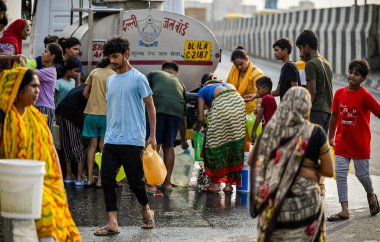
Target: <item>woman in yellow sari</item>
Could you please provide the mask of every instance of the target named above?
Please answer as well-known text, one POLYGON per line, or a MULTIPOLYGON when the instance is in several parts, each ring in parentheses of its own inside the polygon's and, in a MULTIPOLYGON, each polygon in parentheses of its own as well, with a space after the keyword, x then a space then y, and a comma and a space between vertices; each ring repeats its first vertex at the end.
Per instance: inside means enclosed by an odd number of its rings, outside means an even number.
MULTIPOLYGON (((258 68, 253 65, 244 49, 242 46, 238 46, 231 54, 231 60, 234 64, 227 79, 227 82, 235 86, 235 87, 239 93, 243 98, 248 95, 256 94, 257 90, 255 85, 257 80, 265 74, 258 68)), ((254 111, 256 104, 256 99, 250 101, 246 101, 246 114, 248 115, 254 111)))
POLYGON ((1 120, 3 125, 0 150, 0 157, 7 159, 27 159, 45 161, 46 172, 44 179, 42 210, 41 218, 35 221, 39 239, 47 239, 47 241, 81 241, 80 235, 72 218, 69 209, 63 184, 61 171, 57 154, 53 142, 52 136, 46 122, 47 117, 39 112, 33 105, 37 100, 40 90, 40 86, 38 78, 31 70, 23 67, 3 71, 0 76, 0 108, 2 112, 4 120, 1 120))

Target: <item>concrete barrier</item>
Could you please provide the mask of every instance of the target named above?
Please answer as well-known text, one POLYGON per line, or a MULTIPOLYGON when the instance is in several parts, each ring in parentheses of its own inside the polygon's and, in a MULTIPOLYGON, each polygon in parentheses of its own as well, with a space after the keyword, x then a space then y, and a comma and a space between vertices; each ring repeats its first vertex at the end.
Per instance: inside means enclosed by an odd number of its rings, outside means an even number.
MULTIPOLYGON (((274 41, 282 37, 288 37, 294 42, 303 29, 312 29, 319 38, 319 51, 331 63, 334 74, 341 75, 346 75, 349 63, 354 59, 359 58, 367 58, 371 66, 372 72, 380 72, 380 5, 367 5, 365 6, 357 6, 336 8, 318 9, 263 15, 245 19, 227 20, 211 23, 210 27, 214 33, 223 49, 231 51, 239 44, 244 45, 249 55, 256 56, 270 60, 274 60, 272 49, 272 45, 274 41)), ((295 46, 292 55, 293 60, 299 60, 298 51, 295 46)), ((380 83, 371 85, 380 89, 380 83)))

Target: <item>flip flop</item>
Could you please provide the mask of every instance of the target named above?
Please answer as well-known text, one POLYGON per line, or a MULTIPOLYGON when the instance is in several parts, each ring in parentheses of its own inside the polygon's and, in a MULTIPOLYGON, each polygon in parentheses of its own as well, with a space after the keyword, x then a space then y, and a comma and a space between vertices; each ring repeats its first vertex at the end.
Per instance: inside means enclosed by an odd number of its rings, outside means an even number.
POLYGON ((374 196, 376 201, 374 203, 370 204, 369 203, 370 214, 373 216, 377 215, 380 211, 380 208, 379 203, 377 197, 377 196, 375 193, 374 196))
POLYGON ((155 194, 157 191, 157 186, 153 185, 146 185, 146 192, 149 194, 155 194))
POLYGON ((153 229, 155 226, 154 215, 154 211, 152 210, 150 210, 150 215, 148 217, 144 218, 143 219, 143 224, 144 222, 143 226, 140 227, 143 229, 153 229))
POLYGON ((340 213, 336 213, 338 214, 334 214, 327 218, 327 221, 331 222, 338 221, 348 220, 350 218, 345 216, 344 216, 340 213))
POLYGON ((173 192, 173 187, 169 188, 167 188, 163 186, 159 189, 163 192, 169 192, 167 193, 173 192))
POLYGON ((94 232, 94 235, 97 236, 107 236, 116 234, 120 233, 120 231, 116 231, 106 226, 103 227, 94 232))

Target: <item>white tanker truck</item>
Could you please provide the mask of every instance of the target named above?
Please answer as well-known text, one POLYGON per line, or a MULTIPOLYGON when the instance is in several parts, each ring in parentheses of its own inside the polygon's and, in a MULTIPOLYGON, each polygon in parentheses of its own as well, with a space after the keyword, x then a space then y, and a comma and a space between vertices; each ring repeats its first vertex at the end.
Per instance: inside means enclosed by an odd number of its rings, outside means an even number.
POLYGON ((71 7, 71 16, 75 16, 75 12, 79 12, 79 19, 63 30, 60 37, 75 37, 82 42, 82 54, 81 59, 84 71, 87 73, 92 70, 103 56, 102 51, 105 41, 114 36, 120 36, 127 37, 131 43, 130 62, 135 68, 146 74, 151 71, 160 69, 163 62, 167 60, 174 61, 180 65, 179 76, 186 86, 187 90, 191 90, 197 87, 203 74, 215 71, 221 57, 221 52, 217 41, 214 35, 206 26, 194 19, 177 13, 160 10, 164 1, 154 0, 150 1, 142 0, 102 0, 104 5, 98 6, 94 5, 92 0, 88 1, 85 7, 82 0, 80 0, 79 8, 71 7))
MULTIPOLYGON (((88 73, 94 68, 103 56, 102 50, 105 42, 113 36, 120 36, 127 37, 130 42, 130 61, 132 65, 146 75, 151 71, 161 69, 161 64, 167 60, 175 61, 179 66, 179 77, 185 85, 188 91, 195 89, 199 86, 201 78, 205 73, 214 72, 221 58, 221 51, 214 35, 204 24, 196 20, 178 13, 160 10, 164 1, 158 0, 88 0, 85 5, 83 0, 79 0, 79 8, 75 8, 71 0, 71 25, 67 26, 60 35, 60 37, 76 37, 82 44, 82 53, 81 60, 84 71, 88 73), (93 4, 101 2, 105 5, 98 6, 93 4), (73 16, 78 16, 77 21, 73 21, 73 16)), ((187 92, 188 105, 187 120, 188 127, 190 130, 197 117, 196 93, 187 92)), ((188 138, 192 139, 192 132, 188 132, 188 138)), ((172 0, 173 4, 178 3, 178 0, 172 0)))

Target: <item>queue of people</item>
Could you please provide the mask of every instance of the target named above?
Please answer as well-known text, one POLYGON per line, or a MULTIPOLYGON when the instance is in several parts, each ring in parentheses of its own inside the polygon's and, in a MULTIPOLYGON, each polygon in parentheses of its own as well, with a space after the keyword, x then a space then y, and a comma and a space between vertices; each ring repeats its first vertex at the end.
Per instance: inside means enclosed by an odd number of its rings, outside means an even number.
MULTIPOLYGON (((350 161, 354 161, 356 175, 365 189, 371 216, 380 213, 380 208, 369 173, 369 165, 371 136, 369 126, 371 112, 380 118, 380 103, 361 86, 369 74, 369 66, 365 60, 355 60, 349 65, 348 86, 340 89, 333 95, 331 65, 318 53, 318 39, 312 31, 304 30, 299 36, 295 43, 305 64, 305 75, 306 85, 302 86, 302 79, 296 63, 289 60, 293 44, 288 38, 281 38, 272 45, 275 57, 283 62, 278 86, 273 90, 272 79, 255 66, 240 44, 231 54, 232 69, 225 83, 210 73, 204 73, 197 96, 199 116, 192 129, 204 132, 203 154, 205 174, 210 177, 211 184, 203 189, 204 193, 219 193, 224 183, 224 194, 231 195, 235 185, 241 185, 241 171, 244 165, 244 154, 252 144, 248 162, 251 166, 251 215, 258 218, 258 241, 324 241, 326 235, 323 202, 324 192, 323 177, 332 177, 334 170, 330 149, 335 146, 337 186, 342 212, 327 217, 328 222, 350 219, 347 191, 347 173, 350 161), (251 137, 246 130, 246 116, 253 112, 256 116, 251 137), (364 134, 364 142, 354 135, 359 128, 364 134), (260 136, 256 131, 261 122, 264 128, 260 136), (274 96, 280 96, 281 101, 277 107, 274 96)), ((160 189, 171 192, 173 187, 170 181, 174 163, 174 143, 177 132, 186 125, 186 88, 177 76, 180 68, 175 62, 167 61, 162 64, 162 68, 145 76, 129 63, 130 45, 129 40, 119 37, 112 38, 105 43, 103 53, 105 57, 89 75, 84 83, 79 57, 81 42, 73 37, 65 39, 48 36, 44 42, 46 49, 40 58, 42 65, 32 71, 21 54, 22 40, 28 36, 30 28, 25 20, 19 19, 9 26, 0 40, 1 73, 0 77, 1 141, 0 158, 45 160, 47 167, 44 183, 42 218, 35 221, 39 238, 54 241, 81 241, 80 235, 71 217, 64 188, 64 183, 89 187, 95 185, 103 188, 108 223, 94 232, 97 237, 120 233, 117 217, 116 175, 120 165, 124 167, 129 185, 141 206, 142 218, 142 230, 155 228, 155 215, 149 204, 148 191, 158 189, 145 183, 142 162, 142 154, 147 144, 158 150, 162 146, 167 176, 160 189), (64 161, 60 163, 51 133, 55 122, 59 125, 64 161), (94 155, 97 150, 102 152, 101 174, 96 182, 94 176, 94 155), (83 137, 90 139, 86 160, 83 137), (75 179, 72 170, 72 162, 78 167, 75 179), (87 159, 87 172, 84 176, 84 164, 87 159), (63 174, 60 164, 65 164, 63 174)))

